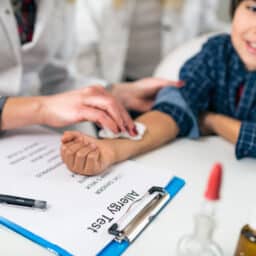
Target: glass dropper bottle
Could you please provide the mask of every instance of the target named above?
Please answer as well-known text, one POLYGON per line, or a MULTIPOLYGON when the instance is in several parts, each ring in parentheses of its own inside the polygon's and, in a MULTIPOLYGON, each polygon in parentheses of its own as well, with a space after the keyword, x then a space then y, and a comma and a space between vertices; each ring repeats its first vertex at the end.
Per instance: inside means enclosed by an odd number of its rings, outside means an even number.
POLYGON ((217 243, 212 240, 213 232, 216 224, 215 221, 215 213, 216 203, 220 197, 220 192, 222 177, 222 165, 218 163, 214 165, 209 177, 207 187, 204 195, 204 199, 203 203, 199 212, 195 217, 195 222, 194 231, 192 234, 183 236, 178 242, 177 251, 177 256, 222 256, 223 254, 221 249, 217 243))

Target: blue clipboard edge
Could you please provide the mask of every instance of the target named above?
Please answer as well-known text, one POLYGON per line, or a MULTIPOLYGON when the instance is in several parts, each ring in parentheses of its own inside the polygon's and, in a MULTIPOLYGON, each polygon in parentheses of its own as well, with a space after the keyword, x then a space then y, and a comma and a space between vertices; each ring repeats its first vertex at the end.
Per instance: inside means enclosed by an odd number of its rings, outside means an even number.
MULTIPOLYGON (((108 244, 102 251, 97 254, 97 256, 120 256, 129 246, 130 245, 129 242, 125 241, 121 243, 117 242, 114 240, 108 244)), ((164 189, 170 194, 170 198, 169 199, 166 203, 161 209, 159 213, 163 210, 166 205, 170 202, 183 187, 185 184, 185 180, 182 179, 178 177, 174 176, 164 189)))
POLYGON ((68 252, 60 247, 54 244, 49 242, 41 237, 36 235, 33 233, 14 223, 9 220, 5 219, 4 217, 0 216, 0 224, 1 224, 6 227, 27 239, 52 252, 59 256, 74 256, 68 252))

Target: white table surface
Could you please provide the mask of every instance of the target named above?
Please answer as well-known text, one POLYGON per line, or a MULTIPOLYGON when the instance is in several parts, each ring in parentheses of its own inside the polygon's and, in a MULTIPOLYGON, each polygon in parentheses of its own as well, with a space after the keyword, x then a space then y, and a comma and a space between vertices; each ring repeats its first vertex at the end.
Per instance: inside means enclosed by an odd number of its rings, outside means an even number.
POLYGON ((183 189, 176 197, 147 228, 139 238, 129 248, 123 255, 136 256, 152 255, 165 256, 175 256, 177 242, 182 235, 193 232, 194 222, 193 217, 199 210, 203 200, 203 195, 211 168, 216 161, 221 162, 224 167, 224 174, 221 195, 221 199, 217 206, 216 213, 217 226, 214 235, 214 239, 222 248, 225 256, 231 256, 234 252, 241 227, 245 224, 248 219, 249 209, 256 205, 255 194, 256 196, 256 160, 252 159, 236 160, 234 154, 234 146, 218 137, 211 137, 202 139, 198 141, 194 141, 183 139, 170 144, 136 159, 140 163, 159 169, 159 170, 168 168, 172 172, 186 180, 186 185, 183 189))

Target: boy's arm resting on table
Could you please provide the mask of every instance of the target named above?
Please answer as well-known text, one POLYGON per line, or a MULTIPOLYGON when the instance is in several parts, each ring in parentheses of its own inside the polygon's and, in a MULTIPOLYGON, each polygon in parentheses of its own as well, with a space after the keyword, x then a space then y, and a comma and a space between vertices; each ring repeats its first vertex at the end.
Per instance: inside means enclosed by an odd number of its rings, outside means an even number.
POLYGON ((135 141, 124 139, 116 139, 112 140, 106 139, 101 140, 90 137, 77 132, 67 132, 63 134, 61 151, 62 159, 70 170, 76 173, 84 175, 95 175, 101 172, 111 165, 118 162, 122 161, 141 154, 147 152, 167 143, 176 137, 179 131, 179 129, 174 120, 167 114, 156 111, 151 111, 137 118, 137 121, 142 123, 148 128, 142 140, 135 141))
POLYGON ((236 157, 239 159, 246 157, 256 157, 256 122, 241 121, 224 115, 213 113, 206 113, 203 118, 202 121, 203 126, 208 130, 224 138, 232 143, 236 145, 236 157))
POLYGON ((208 113, 207 113, 202 117, 201 122, 202 126, 208 130, 208 131, 218 135, 224 138, 234 144, 236 144, 238 140, 240 128, 241 126, 241 121, 232 118, 224 115, 210 112, 208 113))

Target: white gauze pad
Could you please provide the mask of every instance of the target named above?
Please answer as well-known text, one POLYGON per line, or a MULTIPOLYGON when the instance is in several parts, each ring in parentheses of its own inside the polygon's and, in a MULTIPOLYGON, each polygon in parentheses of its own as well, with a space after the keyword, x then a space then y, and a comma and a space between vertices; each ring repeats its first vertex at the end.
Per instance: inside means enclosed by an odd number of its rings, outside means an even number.
POLYGON ((119 138, 124 138, 132 140, 141 140, 143 137, 146 130, 146 128, 144 124, 138 122, 134 122, 135 126, 138 133, 136 136, 132 136, 127 132, 121 132, 116 134, 111 131, 111 130, 104 128, 106 129, 101 129, 99 132, 99 137, 102 138, 114 139, 119 138))

